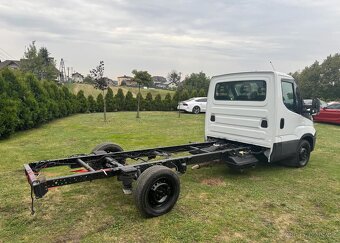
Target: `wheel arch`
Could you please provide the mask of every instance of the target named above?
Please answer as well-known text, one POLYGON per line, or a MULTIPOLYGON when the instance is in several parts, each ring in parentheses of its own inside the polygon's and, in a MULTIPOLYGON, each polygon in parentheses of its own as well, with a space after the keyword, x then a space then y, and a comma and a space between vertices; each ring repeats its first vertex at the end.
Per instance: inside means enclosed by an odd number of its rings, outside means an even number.
POLYGON ((315 146, 315 142, 316 134, 314 135, 310 133, 307 133, 303 135, 300 140, 304 140, 308 141, 311 147, 311 151, 313 151, 315 146))

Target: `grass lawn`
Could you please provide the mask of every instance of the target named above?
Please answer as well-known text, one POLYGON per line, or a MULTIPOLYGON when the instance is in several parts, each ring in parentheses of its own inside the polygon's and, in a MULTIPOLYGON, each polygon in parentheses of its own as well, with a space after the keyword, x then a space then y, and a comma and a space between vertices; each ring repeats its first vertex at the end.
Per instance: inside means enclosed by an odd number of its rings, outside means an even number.
MULTIPOLYGON (((72 92, 76 95, 78 91, 83 90, 85 95, 85 96, 92 95, 96 98, 101 91, 97 89, 93 88, 93 86, 88 84, 85 84, 74 83, 70 84, 66 84, 66 85, 70 90, 72 92)), ((174 91, 169 90, 157 89, 141 89, 141 93, 144 98, 146 97, 147 93, 151 93, 154 99, 157 94, 160 94, 163 99, 166 95, 168 92, 172 96, 174 95, 174 91)), ((138 93, 138 88, 134 87, 122 86, 116 87, 118 86, 110 86, 110 87, 113 91, 114 95, 115 94, 117 93, 119 88, 123 89, 122 90, 125 95, 128 91, 132 92, 133 96, 136 97, 138 93)))
MULTIPOLYGON (((203 141, 204 129, 204 114, 199 115, 183 114, 180 119, 175 112, 142 112, 140 121, 135 118, 135 112, 108 113, 109 120, 105 125, 102 121, 102 114, 89 114, 77 115, 55 121, 36 129, 18 133, 9 139, 0 142, 0 242, 51 242, 75 241, 92 242, 200 242, 298 242, 302 241, 321 242, 340 242, 340 126, 316 124, 318 135, 316 148, 307 167, 298 169, 284 167, 276 165, 261 165, 242 174, 232 172, 224 165, 203 168, 198 170, 190 170, 181 177, 181 192, 179 200, 171 212, 158 218, 145 219, 140 216, 134 205, 132 195, 123 195, 120 182, 113 178, 93 181, 56 188, 48 192, 44 198, 35 202, 37 213, 32 217, 30 213, 30 189, 24 175, 22 165, 27 162, 63 157, 73 154, 89 152, 95 145, 104 141, 113 141, 119 144, 125 149, 133 149, 198 142, 203 141)), ((48 175, 53 175, 54 171, 49 171, 48 175)))

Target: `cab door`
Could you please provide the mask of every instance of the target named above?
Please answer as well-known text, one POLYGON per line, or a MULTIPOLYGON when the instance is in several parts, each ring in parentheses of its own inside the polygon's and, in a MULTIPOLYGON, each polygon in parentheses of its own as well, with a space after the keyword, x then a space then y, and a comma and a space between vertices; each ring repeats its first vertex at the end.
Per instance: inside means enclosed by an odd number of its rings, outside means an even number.
MULTIPOLYGON (((288 158, 296 153, 300 138, 301 130, 305 126, 305 122, 306 118, 302 116, 302 100, 299 93, 298 89, 293 79, 281 79, 281 98, 278 102, 278 114, 277 112, 278 119, 277 123, 278 134, 280 137, 282 147, 282 151, 281 158, 288 158)), ((280 97, 280 95, 277 96, 280 97)))

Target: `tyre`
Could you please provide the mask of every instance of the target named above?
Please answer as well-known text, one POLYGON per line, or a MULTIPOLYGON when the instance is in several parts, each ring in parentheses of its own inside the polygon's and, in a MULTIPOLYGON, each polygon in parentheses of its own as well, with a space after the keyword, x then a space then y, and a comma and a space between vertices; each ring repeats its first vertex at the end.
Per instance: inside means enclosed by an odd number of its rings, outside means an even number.
MULTIPOLYGON (((104 142, 96 146, 91 152, 96 154, 97 152, 104 151, 108 153, 113 152, 120 152, 124 151, 123 148, 116 144, 108 142, 104 142)), ((122 164, 125 164, 125 159, 121 159, 117 161, 122 164)))
POLYGON ((137 184, 134 190, 134 197, 136 205, 141 214, 146 217, 156 217, 165 214, 171 210, 176 203, 178 199, 180 191, 180 181, 178 175, 172 170, 164 166, 156 165, 147 169, 141 174, 137 180, 137 184))
POLYGON ((124 150, 118 145, 113 143, 107 142, 103 143, 102 143, 96 146, 92 151, 92 153, 94 153, 100 151, 104 151, 109 153, 110 152, 120 152, 124 150))
POLYGON ((286 165, 291 166, 299 168, 306 166, 308 164, 310 157, 311 150, 311 146, 309 142, 306 140, 302 139, 299 143, 298 147, 297 148, 297 152, 295 156, 290 160, 286 162, 283 163, 286 165))
POLYGON ((194 106, 196 107, 193 107, 192 113, 197 114, 201 113, 200 112, 200 107, 198 106, 194 106))

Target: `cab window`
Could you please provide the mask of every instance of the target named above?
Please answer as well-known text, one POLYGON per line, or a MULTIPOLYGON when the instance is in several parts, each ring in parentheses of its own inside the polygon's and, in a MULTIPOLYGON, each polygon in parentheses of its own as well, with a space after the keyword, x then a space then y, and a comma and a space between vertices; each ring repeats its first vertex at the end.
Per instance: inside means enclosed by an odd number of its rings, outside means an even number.
POLYGON ((246 80, 244 81, 235 81, 221 82, 216 84, 214 96, 215 100, 240 101, 264 101, 266 98, 266 82, 263 80, 246 80))

